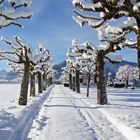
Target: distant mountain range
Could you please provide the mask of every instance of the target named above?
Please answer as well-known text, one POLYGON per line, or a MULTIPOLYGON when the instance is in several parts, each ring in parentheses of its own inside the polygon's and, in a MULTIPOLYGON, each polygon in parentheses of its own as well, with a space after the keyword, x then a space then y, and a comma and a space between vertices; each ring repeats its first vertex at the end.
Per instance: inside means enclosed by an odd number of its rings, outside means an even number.
POLYGON ((105 67, 105 71, 106 75, 110 72, 111 72, 113 77, 115 77, 117 71, 120 66, 127 65, 135 66, 136 68, 137 64, 133 62, 123 61, 122 62, 115 64, 109 63, 111 62, 106 62, 105 67))
POLYGON ((0 70, 0 83, 7 82, 17 82, 18 78, 17 80, 17 75, 13 70, 9 71, 7 71, 3 69, 4 70, 0 70))
MULTIPOLYGON (((114 78, 115 76, 115 74, 120 66, 125 65, 137 66, 137 64, 132 62, 124 61, 120 62, 122 63, 114 64, 114 65, 109 62, 106 62, 105 68, 105 72, 107 75, 110 71, 112 74, 114 78)), ((17 82, 18 80, 17 75, 13 70, 9 71, 7 71, 3 69, 4 70, 0 70, 0 83, 7 82, 17 82)), ((60 75, 61 77, 62 67, 65 67, 66 65, 66 61, 64 61, 58 64, 55 64, 53 68, 58 72, 55 78, 58 79, 59 79, 60 75)))
POLYGON ((59 79, 61 75, 62 70, 63 69, 61 68, 66 66, 66 61, 63 61, 57 64, 55 64, 53 68, 57 71, 57 75, 54 77, 57 79, 59 79))

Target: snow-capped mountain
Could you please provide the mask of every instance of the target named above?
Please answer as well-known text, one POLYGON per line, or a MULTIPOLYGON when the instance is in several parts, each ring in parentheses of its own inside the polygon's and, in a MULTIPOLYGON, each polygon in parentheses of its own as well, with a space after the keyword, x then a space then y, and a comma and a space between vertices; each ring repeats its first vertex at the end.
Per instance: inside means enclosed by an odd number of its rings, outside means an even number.
POLYGON ((11 81, 12 79, 12 81, 16 79, 17 78, 17 74, 12 70, 11 71, 7 71, 3 69, 1 70, 0 71, 0 82, 2 82, 11 81))
POLYGON ((4 70, 0 70, 0 79, 5 79, 7 75, 8 72, 7 71, 3 69, 4 70))
POLYGON ((123 61, 122 62, 115 64, 109 63, 111 62, 106 62, 105 66, 105 70, 106 76, 110 71, 112 74, 114 78, 115 76, 115 75, 119 67, 125 65, 137 66, 137 64, 133 62, 123 61))

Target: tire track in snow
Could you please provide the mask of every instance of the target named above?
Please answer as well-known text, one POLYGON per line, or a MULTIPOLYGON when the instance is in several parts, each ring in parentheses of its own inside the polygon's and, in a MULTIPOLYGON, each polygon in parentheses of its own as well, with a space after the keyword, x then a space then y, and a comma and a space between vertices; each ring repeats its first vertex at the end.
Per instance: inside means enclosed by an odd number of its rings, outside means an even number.
POLYGON ((126 139, 122 133, 108 120, 104 114, 102 114, 98 109, 97 111, 97 107, 90 107, 84 102, 80 99, 79 99, 73 95, 72 95, 73 93, 69 91, 70 97, 71 95, 71 100, 76 107, 79 113, 85 120, 90 127, 91 130, 95 133, 96 137, 100 140, 124 140, 126 139))
POLYGON ((76 107, 71 100, 70 96, 63 87, 55 86, 57 87, 52 90, 54 91, 50 96, 47 101, 43 104, 39 114, 38 115, 32 126, 33 128, 30 132, 28 136, 29 139, 40 140, 46 140, 44 139, 51 140, 67 140, 65 139, 72 140, 70 139, 77 140, 97 140, 97 139, 87 123, 85 122, 86 118, 82 117, 79 112, 78 112, 76 107), (38 132, 38 126, 37 122, 39 121, 42 114, 43 114, 49 118, 46 123, 46 125, 43 129, 42 131, 38 132))
POLYGON ((134 130, 134 129, 130 127, 125 125, 126 124, 121 123, 116 119, 112 117, 113 116, 105 111, 101 110, 100 110, 110 121, 110 122, 116 126, 118 130, 120 130, 123 135, 128 139, 126 140, 140 140, 140 134, 139 136, 136 132, 136 130, 134 130))

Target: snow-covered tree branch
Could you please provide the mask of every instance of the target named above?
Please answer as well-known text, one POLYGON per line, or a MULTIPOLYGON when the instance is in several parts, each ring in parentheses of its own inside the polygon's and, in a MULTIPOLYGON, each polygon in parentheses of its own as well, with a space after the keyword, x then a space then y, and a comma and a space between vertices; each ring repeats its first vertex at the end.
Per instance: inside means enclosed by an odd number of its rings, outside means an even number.
MULTIPOLYGON (((124 19, 119 29, 123 34, 134 32, 136 34, 137 38, 137 40, 135 44, 134 45, 130 45, 125 42, 123 45, 124 47, 135 48, 137 49, 138 58, 139 76, 140 78, 140 2, 137 0, 104 0, 106 1, 100 0, 87 1, 83 0, 73 0, 72 2, 74 6, 78 9, 78 13, 76 9, 76 15, 74 18, 76 21, 77 22, 82 26, 85 24, 87 24, 92 27, 96 28, 100 26, 104 25, 109 21, 107 20, 111 21, 113 19, 114 21, 118 21, 121 17, 126 17, 127 19, 127 20, 124 18, 124 19), (86 16, 88 15, 84 14, 84 11, 87 11, 87 13, 91 13, 92 16, 86 16), (97 26, 92 26, 95 25, 97 26), (92 17, 93 15, 93 19, 92 17)), ((118 29, 117 28, 113 28, 115 29, 115 33, 118 29)))
POLYGON ((29 7, 32 2, 31 0, 18 0, 20 1, 14 0, 1 0, 0 3, 0 28, 5 27, 11 25, 15 25, 21 27, 23 26, 19 23, 18 19, 29 19, 33 14, 34 13, 30 10, 26 10, 28 9, 25 7, 29 7), (4 5, 10 5, 6 7, 6 9, 4 5), (20 9, 22 10, 19 10, 20 9))
MULTIPOLYGON (((30 73, 33 79, 35 75, 37 73, 39 73, 41 77, 42 70, 43 71, 47 70, 46 69, 42 69, 42 67, 46 67, 49 68, 49 65, 48 65, 51 60, 51 55, 50 57, 49 50, 44 46, 39 46, 39 47, 38 51, 34 52, 31 48, 33 48, 28 43, 21 38, 16 36, 15 37, 15 42, 13 42, 9 39, 2 37, 1 36, 1 40, 11 47, 0 51, 1 60, 6 60, 10 62, 10 66, 17 72, 22 73, 23 77, 21 85, 21 89, 20 93, 19 102, 20 105, 25 105, 27 104, 27 100, 28 88, 29 79, 30 73), (15 66, 14 64, 15 62, 15 66)), ((35 93, 35 91, 31 91, 30 89, 30 95, 34 95, 35 93)), ((31 88, 33 88, 32 86, 35 86, 32 84, 31 83, 31 88)), ((36 81, 31 81, 34 82, 35 85, 35 82, 36 81)))

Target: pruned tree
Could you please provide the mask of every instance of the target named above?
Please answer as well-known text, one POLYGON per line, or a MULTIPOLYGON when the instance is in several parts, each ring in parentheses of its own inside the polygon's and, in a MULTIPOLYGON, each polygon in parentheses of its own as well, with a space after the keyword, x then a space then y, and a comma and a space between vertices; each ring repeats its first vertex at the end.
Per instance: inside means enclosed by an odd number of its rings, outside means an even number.
MULTIPOLYGON (((0 28, 6 27, 11 25, 15 25, 21 27, 23 27, 20 23, 19 19, 29 19, 33 14, 34 13, 26 8, 27 7, 29 7, 32 2, 32 0, 0 0, 0 28)), ((6 59, 14 63, 19 63, 17 64, 23 63, 25 64, 24 66, 24 70, 27 71, 28 71, 28 67, 23 61, 23 57, 29 52, 30 52, 30 49, 25 47, 23 47, 22 41, 17 37, 15 37, 17 44, 13 44, 11 41, 3 39, 2 40, 6 42, 10 45, 11 45, 13 49, 13 53, 11 50, 7 50, 7 52, 2 52, 1 56, 6 55, 1 59, 6 59), (14 51, 17 51, 15 55, 14 52, 14 51), (9 54, 10 58, 6 56, 8 56, 9 54), (20 55, 19 57, 19 53, 21 53, 20 55), (22 59, 21 61, 19 60, 22 59), (15 58, 17 59, 14 59, 15 58)), ((26 98, 26 94, 24 94, 28 88, 24 89, 23 86, 28 87, 28 72, 24 72, 24 75, 27 75, 27 79, 26 76, 25 76, 23 80, 24 81, 21 86, 21 95, 19 99, 19 104, 22 105, 26 105, 27 101, 26 98), (24 84, 25 81, 27 81, 27 84, 24 84)))
POLYGON ((120 61, 120 56, 118 56, 114 59, 111 57, 109 55, 110 52, 113 52, 119 48, 118 44, 120 43, 119 40, 120 39, 119 37, 116 41, 116 39, 114 36, 115 40, 113 40, 109 43, 103 44, 98 47, 94 45, 94 46, 90 43, 86 42, 82 44, 80 44, 76 42, 74 42, 74 47, 75 45, 78 49, 77 50, 81 52, 85 58, 91 57, 92 59, 92 63, 95 59, 96 63, 97 77, 97 103, 102 104, 106 104, 108 102, 107 99, 106 87, 106 83, 104 75, 104 67, 105 63, 104 59, 106 59, 111 62, 114 63, 116 63, 120 61))
POLYGON ((113 81, 112 74, 113 73, 109 72, 107 78, 107 85, 109 86, 113 86, 113 81))
MULTIPOLYGON (((13 69, 21 75, 22 75, 23 78, 22 79, 20 93, 19 101, 19 105, 26 105, 27 103, 28 89, 29 81, 29 77, 31 74, 30 87, 30 96, 34 96, 35 94, 35 77, 36 73, 41 73, 42 66, 50 60, 49 50, 43 46, 40 46, 38 51, 35 52, 31 49, 32 47, 22 39, 20 37, 16 37, 15 35, 15 41, 17 42, 14 42, 6 38, 3 37, 0 39, 10 46, 10 48, 1 49, 0 54, 1 60, 7 60, 13 69)), ((38 77, 41 78, 39 82, 42 80, 42 77, 38 77)), ((42 86, 42 83, 39 84, 42 86)))
POLYGON ((73 76, 75 76, 73 73, 73 68, 71 59, 67 58, 66 61, 66 66, 64 67, 62 67, 62 74, 61 78, 60 78, 62 82, 68 81, 69 83, 69 88, 71 89, 75 89, 75 86, 74 88, 72 87, 76 84, 73 84, 73 76))
POLYGON ((14 63, 23 65, 23 78, 21 84, 20 94, 19 101, 19 105, 26 105, 27 103, 28 86, 29 80, 30 61, 30 59, 32 55, 31 49, 30 45, 25 42, 24 40, 19 37, 15 36, 15 39, 16 43, 14 43, 10 40, 2 37, 1 40, 3 41, 11 47, 9 49, 5 49, 1 50, 0 54, 1 58, 1 60, 6 60, 11 62, 14 63))
POLYGON ((38 92, 41 93, 43 92, 43 86, 45 90, 47 88, 42 85, 44 85, 46 74, 47 69, 51 66, 49 64, 52 60, 52 58, 50 54, 48 49, 44 46, 46 45, 40 44, 39 47, 39 49, 37 49, 34 55, 32 60, 31 61, 32 68, 33 78, 35 74, 36 76, 37 74, 38 84, 38 92))
POLYGON ((80 93, 80 77, 79 79, 80 73, 80 68, 78 63, 76 63, 76 58, 78 54, 72 49, 74 48, 69 48, 67 52, 67 61, 66 59, 67 65, 66 65, 69 69, 69 85, 71 90, 72 88, 74 92, 75 91, 78 93, 80 93))
MULTIPOLYGON (((109 18, 110 12, 114 10, 114 9, 111 8, 109 12, 108 11, 104 6, 102 3, 104 3, 106 4, 111 2, 112 1, 97 1, 86 2, 82 0, 73 0, 72 2, 74 6, 78 8, 81 11, 73 11, 75 12, 77 16, 74 17, 74 20, 82 26, 86 24, 87 24, 91 27, 97 30, 98 32, 99 39, 101 40, 102 44, 97 47, 93 47, 91 44, 87 43, 86 46, 91 48, 91 50, 93 50, 94 54, 96 51, 96 58, 97 78, 97 103, 101 104, 105 104, 108 102, 107 99, 106 89, 104 73, 104 67, 105 63, 104 59, 108 59, 106 60, 113 62, 111 63, 116 63, 116 61, 112 60, 112 59, 109 55, 110 52, 114 52, 121 49, 122 47, 127 46, 134 48, 136 47, 136 42, 132 42, 128 40, 126 34, 128 34, 128 31, 124 31, 122 27, 113 26, 109 26, 107 23, 107 20, 113 18, 109 18), (88 11, 85 15, 84 11, 88 11), (88 16, 87 13, 89 13, 89 14, 88 16), (91 15, 90 12, 92 13, 91 15)), ((116 2, 117 4, 117 1, 113 1, 112 2, 116 2)))
POLYGON ((47 73, 47 85, 50 86, 53 84, 53 80, 55 76, 56 72, 53 68, 53 66, 50 66, 49 69, 48 68, 46 75, 47 73))
POLYGON ((89 97, 89 91, 91 76, 92 73, 93 75, 95 68, 95 63, 92 58, 91 60, 89 55, 87 59, 87 57, 83 57, 82 59, 82 57, 77 59, 77 60, 79 64, 80 69, 82 73, 86 73, 87 75, 87 97, 89 97))
POLYGON ((112 21, 112 19, 115 19, 115 21, 118 21, 120 18, 122 22, 122 17, 126 17, 124 18, 123 19, 123 23, 121 23, 120 27, 123 32, 127 32, 128 34, 132 32, 134 32, 136 35, 136 40, 135 45, 136 46, 128 44, 130 45, 126 47, 138 49, 137 50, 137 59, 139 71, 139 80, 140 78, 140 1, 138 0, 96 0, 87 1, 81 0, 73 0, 72 2, 74 6, 78 8, 81 11, 74 11, 76 14, 77 16, 73 18, 82 26, 85 24, 89 24, 92 28, 97 28, 104 24, 109 20, 112 21), (88 11, 88 13, 93 13, 89 15, 83 14, 83 11, 88 11))
MULTIPOLYGON (((60 77, 60 81, 64 84, 65 80, 66 82, 69 78, 69 72, 67 71, 67 67, 62 67, 62 72, 60 77)), ((72 88, 73 87, 69 88, 72 89, 72 88)), ((66 85, 64 85, 64 86, 65 86, 66 85)), ((72 85, 71 84, 71 86, 72 86, 72 85)), ((69 87, 70 87, 70 86, 69 85, 69 87)))
POLYGON ((123 81, 125 81, 125 87, 128 88, 128 80, 132 80, 134 83, 134 80, 138 79, 139 75, 138 77, 138 68, 137 67, 133 67, 129 65, 123 65, 125 66, 120 66, 116 74, 116 79, 123 81))
POLYGON ((94 51, 90 49, 92 48, 86 46, 85 44, 80 44, 82 45, 78 44, 78 43, 76 39, 73 39, 72 42, 73 47, 75 54, 76 58, 75 56, 76 61, 75 59, 77 66, 78 64, 78 68, 77 69, 83 73, 86 73, 87 75, 87 98, 89 95, 89 90, 91 74, 94 73, 96 60, 95 57, 97 55, 93 55, 93 53, 90 53, 94 51))

